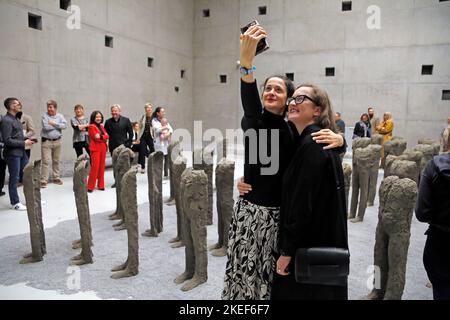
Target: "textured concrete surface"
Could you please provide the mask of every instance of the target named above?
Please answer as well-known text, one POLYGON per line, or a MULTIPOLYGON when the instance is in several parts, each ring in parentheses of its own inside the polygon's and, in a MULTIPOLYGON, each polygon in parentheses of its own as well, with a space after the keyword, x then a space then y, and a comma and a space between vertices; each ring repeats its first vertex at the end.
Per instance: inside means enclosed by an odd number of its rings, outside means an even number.
MULTIPOLYGON (((46 202, 43 208, 46 231, 48 253, 41 263, 24 266, 18 264, 22 254, 29 251, 30 245, 26 213, 19 213, 6 209, 7 201, 4 197, 0 198, 0 299, 7 299, 13 297, 19 299, 69 299, 73 298, 90 299, 94 298, 109 299, 219 299, 222 288, 226 257, 217 258, 208 253, 208 282, 189 292, 182 292, 179 286, 173 283, 173 279, 184 270, 184 248, 171 249, 168 242, 176 232, 176 216, 175 207, 164 206, 164 231, 157 239, 139 237, 140 273, 137 277, 115 281, 110 278, 110 269, 124 260, 127 253, 127 236, 125 231, 117 232, 111 228, 112 222, 106 217, 115 210, 114 189, 109 188, 113 180, 111 171, 106 173, 107 191, 89 194, 92 217, 94 264, 79 268, 80 288, 73 290, 73 276, 77 273, 77 269, 69 269, 69 261, 75 252, 71 247, 71 241, 79 236, 79 232, 70 180, 65 179, 62 187, 51 185, 43 192, 43 198, 46 202)), ((368 293, 367 283, 370 276, 368 269, 373 263, 373 252, 377 220, 378 194, 375 201, 375 206, 367 209, 364 222, 356 224, 349 223, 349 236, 351 255, 351 272, 349 280, 349 299, 358 299, 368 293)), ((432 299, 432 291, 425 286, 428 281, 422 262, 426 226, 413 217, 404 299, 432 299)), ((138 204, 140 233, 144 231, 148 223, 148 212, 146 175, 138 175, 138 204)), ((217 225, 208 226, 208 246, 217 242, 217 225)), ((163 186, 164 198, 169 196, 168 181, 163 186)), ((240 162, 236 170, 236 179, 243 168, 240 162)), ((384 172, 380 171, 379 184, 384 172)))

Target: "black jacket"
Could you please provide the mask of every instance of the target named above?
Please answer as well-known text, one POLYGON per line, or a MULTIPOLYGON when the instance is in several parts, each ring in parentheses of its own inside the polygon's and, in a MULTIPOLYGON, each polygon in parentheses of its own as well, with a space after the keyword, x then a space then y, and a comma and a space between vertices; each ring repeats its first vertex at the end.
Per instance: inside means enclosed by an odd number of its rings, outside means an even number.
POLYGON ((425 222, 439 229, 450 232, 450 152, 436 157, 429 161, 424 170, 421 177, 418 198, 415 211, 417 219, 422 222, 425 222))
POLYGON ((323 146, 318 144, 312 140, 311 134, 321 130, 317 125, 309 125, 302 133, 298 139, 298 148, 294 157, 286 171, 283 180, 283 193, 281 209, 280 248, 280 254, 293 257, 297 248, 324 247, 331 247, 348 248, 344 179, 341 162, 337 150, 323 150, 323 146))
POLYGON ((4 144, 4 157, 12 156, 19 157, 23 157, 25 150, 25 138, 24 138, 22 125, 19 118, 8 113, 2 118, 1 127, 1 132, 2 140, 4 144))
POLYGON ((283 175, 295 151, 295 145, 290 128, 285 120, 284 116, 274 114, 263 109, 260 98, 256 82, 252 83, 246 83, 241 80, 241 97, 244 114, 241 125, 245 135, 249 137, 245 139, 244 181, 252 186, 252 191, 244 196, 245 199, 254 204, 267 207, 279 207, 281 203, 281 185, 283 175), (278 169, 276 173, 268 175, 262 174, 262 169, 270 168, 273 163, 267 164, 263 164, 261 160, 260 153, 265 155, 269 154, 274 162, 278 155, 278 169), (276 130, 279 134, 279 138, 276 142, 276 146, 272 146, 271 139, 271 134, 275 134, 276 130), (265 142, 266 152, 260 152, 260 144, 265 142), (265 129, 267 133, 267 140, 261 140, 261 136, 265 129))
POLYGON ((367 123, 364 124, 367 126, 367 130, 366 133, 365 133, 363 125, 362 126, 361 121, 360 121, 355 124, 355 125, 353 134, 355 138, 357 136, 362 138, 366 137, 370 138, 371 136, 370 121, 367 125, 367 123))
POLYGON ((121 116, 118 121, 115 121, 114 118, 111 118, 106 121, 104 126, 110 138, 109 143, 109 150, 112 154, 112 151, 122 144, 129 148, 132 146, 133 132, 132 126, 130 121, 128 118, 121 116))

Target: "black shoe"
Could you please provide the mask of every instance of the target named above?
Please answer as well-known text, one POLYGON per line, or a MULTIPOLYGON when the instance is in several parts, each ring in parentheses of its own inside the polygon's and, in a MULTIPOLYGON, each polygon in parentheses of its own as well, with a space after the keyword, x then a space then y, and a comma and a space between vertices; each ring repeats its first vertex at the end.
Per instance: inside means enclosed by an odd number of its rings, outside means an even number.
POLYGON ((93 193, 93 190, 89 190, 86 192, 90 193, 93 193))
POLYGON ((112 188, 116 188, 116 184, 115 183, 110 187, 112 188))
POLYGON ((1 191, 0 192, 0 197, 7 195, 6 194, 5 192, 1 191))

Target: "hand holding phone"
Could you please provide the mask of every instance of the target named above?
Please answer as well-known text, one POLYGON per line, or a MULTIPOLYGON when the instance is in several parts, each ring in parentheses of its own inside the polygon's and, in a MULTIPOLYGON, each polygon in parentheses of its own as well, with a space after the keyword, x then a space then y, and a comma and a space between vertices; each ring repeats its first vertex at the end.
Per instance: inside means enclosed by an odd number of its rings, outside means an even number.
MULTIPOLYGON (((260 40, 257 45, 255 56, 264 52, 270 48, 269 46, 266 38, 264 38, 260 40)), ((251 27, 256 25, 260 25, 258 21, 256 19, 245 26, 241 28, 241 34, 243 34, 251 27)))

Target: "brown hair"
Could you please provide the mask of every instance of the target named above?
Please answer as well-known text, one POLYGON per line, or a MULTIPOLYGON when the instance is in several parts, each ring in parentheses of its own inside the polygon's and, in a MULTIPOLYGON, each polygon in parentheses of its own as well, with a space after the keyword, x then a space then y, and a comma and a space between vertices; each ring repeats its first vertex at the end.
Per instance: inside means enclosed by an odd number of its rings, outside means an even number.
POLYGON ((74 111, 77 111, 75 110, 80 109, 84 110, 84 107, 82 105, 78 104, 76 106, 75 104, 74 111))
POLYGON ((307 83, 298 86, 296 90, 303 87, 311 88, 313 92, 313 96, 312 98, 316 101, 316 105, 321 108, 321 115, 315 118, 315 124, 324 129, 329 129, 333 131, 333 132, 337 132, 336 127, 335 121, 335 117, 334 113, 332 109, 331 102, 328 95, 326 91, 313 84, 307 83))

